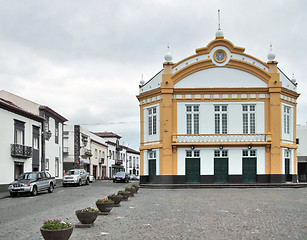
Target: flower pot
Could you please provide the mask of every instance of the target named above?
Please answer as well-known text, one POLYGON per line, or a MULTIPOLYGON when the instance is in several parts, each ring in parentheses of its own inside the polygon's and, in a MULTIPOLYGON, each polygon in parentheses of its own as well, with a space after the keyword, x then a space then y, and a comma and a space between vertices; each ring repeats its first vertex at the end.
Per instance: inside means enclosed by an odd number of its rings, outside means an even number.
POLYGON ((68 240, 70 237, 73 231, 73 226, 69 227, 71 228, 59 229, 52 230, 48 229, 43 229, 41 226, 40 230, 42 235, 45 240, 68 240))
POLYGON ((135 188, 129 189, 130 188, 126 188, 125 190, 130 192, 130 196, 133 197, 134 197, 134 195, 136 192, 135 188))
POLYGON ((92 224, 96 219, 98 215, 99 211, 91 212, 81 212, 81 210, 77 210, 75 213, 77 217, 82 224, 92 224))
POLYGON ((96 205, 100 212, 105 213, 107 213, 111 211, 113 207, 113 203, 102 203, 96 202, 96 205))
POLYGON ((130 196, 130 192, 126 193, 121 193, 119 192, 118 194, 123 196, 122 200, 125 201, 127 201, 130 196))
POLYGON ((108 196, 108 199, 112 200, 114 203, 113 207, 117 207, 119 206, 121 201, 122 201, 123 197, 122 195, 112 195, 108 196))
POLYGON ((133 187, 135 188, 136 192, 137 193, 139 189, 139 186, 134 185, 133 187))

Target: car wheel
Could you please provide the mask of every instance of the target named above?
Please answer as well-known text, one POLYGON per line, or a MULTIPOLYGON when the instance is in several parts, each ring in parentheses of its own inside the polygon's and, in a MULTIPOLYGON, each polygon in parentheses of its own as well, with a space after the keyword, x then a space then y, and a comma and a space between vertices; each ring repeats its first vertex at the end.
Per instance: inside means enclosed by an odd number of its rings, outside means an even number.
POLYGON ((53 184, 51 183, 49 187, 48 192, 51 193, 53 192, 54 188, 53 184))
POLYGON ((37 187, 38 186, 34 186, 32 191, 31 194, 32 196, 36 196, 38 192, 37 187))
POLYGON ((17 193, 10 192, 10 196, 12 197, 16 197, 17 195, 17 193))
POLYGON ((86 179, 86 185, 89 185, 89 179, 86 179))
POLYGON ((113 180, 113 184, 115 181, 116 180, 113 180))
POLYGON ((81 186, 82 184, 81 179, 79 179, 78 186, 81 186))

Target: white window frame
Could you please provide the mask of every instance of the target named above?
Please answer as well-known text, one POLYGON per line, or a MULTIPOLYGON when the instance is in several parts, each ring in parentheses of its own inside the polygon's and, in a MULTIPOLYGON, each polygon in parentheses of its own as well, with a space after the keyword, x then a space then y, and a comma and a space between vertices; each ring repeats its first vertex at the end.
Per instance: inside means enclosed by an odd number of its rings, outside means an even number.
POLYGON ((157 133, 157 107, 152 107, 147 109, 148 113, 148 134, 151 135, 156 135, 157 133))
POLYGON ((214 106, 215 118, 214 116, 215 126, 215 134, 227 134, 228 132, 228 105, 223 104, 221 105, 212 105, 214 106))
POLYGON ((291 107, 283 105, 285 106, 283 106, 283 110, 284 126, 284 130, 283 128, 284 133, 289 135, 290 133, 290 127, 291 107))
POLYGON ((189 134, 199 134, 200 126, 199 121, 200 123, 200 112, 199 110, 200 106, 198 105, 192 104, 194 105, 191 104, 187 105, 186 106, 186 133, 189 134))
POLYGON ((242 117, 243 127, 242 125, 243 130, 243 134, 255 134, 256 132, 256 105, 254 104, 245 104, 243 105, 242 106, 242 117))

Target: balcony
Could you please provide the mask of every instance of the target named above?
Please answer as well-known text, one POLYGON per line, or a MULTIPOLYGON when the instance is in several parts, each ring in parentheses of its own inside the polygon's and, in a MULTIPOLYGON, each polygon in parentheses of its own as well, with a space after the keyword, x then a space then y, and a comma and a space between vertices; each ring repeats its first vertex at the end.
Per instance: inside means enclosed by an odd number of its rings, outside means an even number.
POLYGON ((115 160, 115 164, 118 165, 122 165, 123 164, 123 160, 115 160))
POLYGON ((21 145, 17 144, 11 144, 11 155, 12 157, 23 158, 31 158, 32 156, 32 147, 28 146, 21 145))
POLYGON ((173 135, 172 142, 175 143, 181 144, 182 143, 194 144, 195 143, 206 143, 210 144, 223 143, 239 143, 262 142, 266 142, 270 141, 270 135, 266 134, 202 134, 196 135, 180 134, 176 134, 178 135, 173 135))

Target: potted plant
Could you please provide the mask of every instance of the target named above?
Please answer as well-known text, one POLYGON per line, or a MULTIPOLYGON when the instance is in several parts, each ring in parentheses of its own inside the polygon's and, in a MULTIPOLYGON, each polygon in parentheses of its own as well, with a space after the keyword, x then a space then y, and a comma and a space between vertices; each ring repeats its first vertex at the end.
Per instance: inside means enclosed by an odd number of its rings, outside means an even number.
POLYGON ((130 192, 130 196, 133 197, 134 197, 134 193, 136 193, 136 189, 132 186, 131 187, 127 187, 125 190, 130 192))
POLYGON ((118 194, 123 196, 123 200, 122 198, 123 201, 127 201, 130 196, 130 192, 128 191, 118 191, 118 194))
POLYGON ((44 221, 43 225, 40 229, 42 235, 45 240, 55 240, 53 239, 62 240, 68 240, 70 237, 73 231, 73 226, 72 224, 67 222, 68 221, 63 221, 60 219, 46 219, 48 220, 44 221))
POLYGON ((109 199, 110 199, 114 202, 113 207, 119 207, 120 205, 121 200, 122 202, 123 197, 122 195, 116 194, 111 194, 113 195, 109 195, 108 198, 109 199))
POLYGON ((99 199, 96 201, 96 205, 100 212, 104 214, 110 214, 108 213, 112 210, 114 202, 110 199, 105 198, 103 199, 99 199))
POLYGON ((136 194, 138 192, 139 188, 139 186, 135 184, 131 186, 134 187, 136 190, 136 194))
POLYGON ((99 212, 97 208, 88 207, 81 210, 77 210, 75 213, 77 217, 82 224, 91 224, 95 221, 97 217, 99 212))

